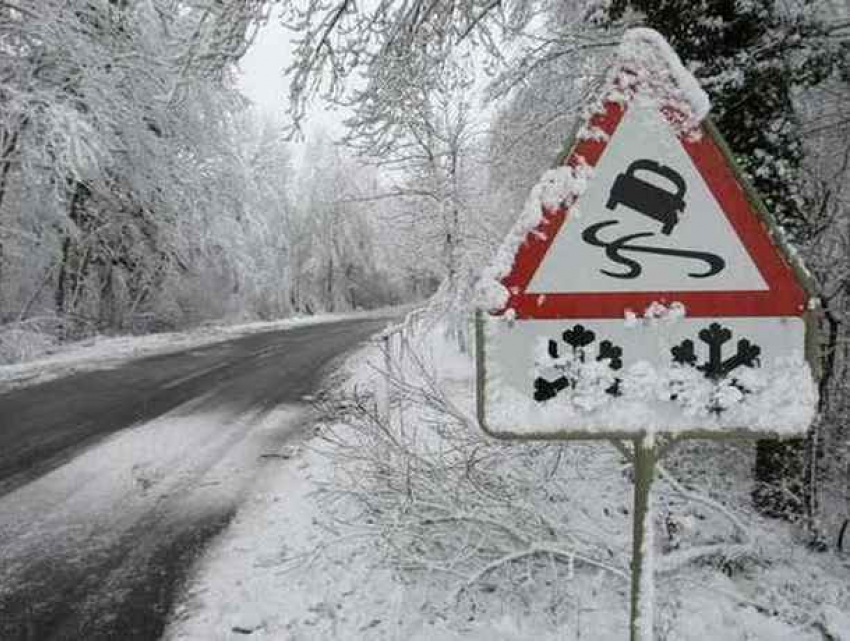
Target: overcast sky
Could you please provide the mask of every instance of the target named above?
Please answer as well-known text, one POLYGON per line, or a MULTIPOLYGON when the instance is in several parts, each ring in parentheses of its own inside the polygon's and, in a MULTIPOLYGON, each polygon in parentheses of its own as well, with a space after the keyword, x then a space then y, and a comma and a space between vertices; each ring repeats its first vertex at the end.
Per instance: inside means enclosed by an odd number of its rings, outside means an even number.
MULTIPOLYGON (((276 10, 272 17, 258 34, 252 46, 240 62, 239 67, 242 73, 239 84, 241 90, 262 112, 282 121, 287 103, 287 83, 282 71, 291 62, 291 49, 290 34, 279 22, 278 12, 276 10)), ((315 101, 310 110, 306 125, 307 131, 321 127, 336 137, 342 133, 341 118, 338 113, 328 111, 315 101)))
POLYGON ((240 88, 253 102, 265 112, 278 115, 282 114, 286 104, 286 88, 283 72, 290 58, 290 49, 289 34, 279 23, 278 18, 274 15, 267 25, 259 32, 255 41, 239 65, 241 71, 240 88))

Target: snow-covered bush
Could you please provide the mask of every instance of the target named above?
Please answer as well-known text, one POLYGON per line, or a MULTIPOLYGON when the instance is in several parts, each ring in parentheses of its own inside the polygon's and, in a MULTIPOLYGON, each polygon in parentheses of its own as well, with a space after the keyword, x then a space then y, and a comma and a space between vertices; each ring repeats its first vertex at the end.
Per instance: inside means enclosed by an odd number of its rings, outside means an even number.
MULTIPOLYGON (((430 586, 434 610, 449 618, 498 617, 500 612, 539 620, 553 626, 573 624, 577 612, 608 611, 612 630, 624 630, 628 606, 632 495, 630 448, 622 443, 516 443, 487 438, 466 411, 473 392, 470 362, 456 353, 453 343, 437 325, 428 337, 405 341, 387 360, 380 353, 368 366, 374 379, 327 400, 329 420, 320 428, 321 450, 334 463, 334 475, 320 492, 332 527, 342 538, 361 537, 409 583, 430 586), (391 411, 384 411, 381 388, 389 365, 391 411)), ((681 591, 690 580, 725 582, 727 575, 749 582, 765 567, 780 567, 795 544, 792 528, 772 529, 749 506, 751 444, 695 443, 675 447, 660 468, 654 491, 659 611, 656 631, 670 630, 666 638, 683 638, 681 591)), ((812 625, 820 613, 803 614, 802 595, 776 625, 812 625)), ((779 599, 780 584, 764 586, 764 599, 779 599)), ((832 594, 830 602, 843 602, 850 594, 832 594)))
POLYGON ((0 366, 33 358, 46 352, 56 345, 55 319, 50 323, 38 322, 45 319, 33 319, 29 321, 18 323, 11 323, 0 327, 0 366))
MULTIPOLYGON (((338 465, 334 482, 324 490, 328 499, 346 498, 345 516, 335 508, 330 513, 367 537, 409 581, 426 576, 447 591, 439 606, 477 609, 479 597, 488 600, 493 593, 508 608, 512 602, 521 609, 535 591, 530 583, 560 584, 579 567, 602 572, 601 580, 610 585, 627 586, 625 547, 627 502, 597 514, 585 513, 573 500, 580 488, 606 482, 623 488, 627 500, 627 480, 616 472, 617 456, 593 447, 564 448, 540 446, 521 450, 508 444, 485 440, 443 406, 431 388, 412 385, 404 389, 405 403, 417 404, 400 422, 389 422, 378 415, 373 398, 359 395, 349 398, 347 424, 326 428, 321 434, 331 447, 328 451, 338 465)), ((552 601, 564 596, 559 590, 553 590, 552 601)))

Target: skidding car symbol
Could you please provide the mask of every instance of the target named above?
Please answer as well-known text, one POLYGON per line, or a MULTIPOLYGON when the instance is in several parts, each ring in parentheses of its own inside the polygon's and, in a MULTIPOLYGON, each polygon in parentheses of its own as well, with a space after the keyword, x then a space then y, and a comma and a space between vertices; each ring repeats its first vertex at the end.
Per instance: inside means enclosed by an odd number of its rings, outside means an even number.
POLYGON ((685 207, 684 197, 687 185, 681 175, 671 168, 649 159, 640 159, 633 162, 624 173, 618 174, 611 189, 606 207, 610 210, 614 210, 618 204, 623 204, 646 216, 662 223, 661 233, 670 235, 677 223, 685 207), (635 175, 638 171, 655 174, 670 182, 676 188, 674 193, 640 178, 635 175))

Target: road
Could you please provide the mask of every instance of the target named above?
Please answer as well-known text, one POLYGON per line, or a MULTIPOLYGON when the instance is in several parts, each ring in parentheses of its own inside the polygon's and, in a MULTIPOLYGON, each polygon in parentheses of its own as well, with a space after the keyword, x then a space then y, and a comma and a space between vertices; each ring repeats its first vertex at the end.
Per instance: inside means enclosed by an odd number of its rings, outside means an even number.
POLYGON ((386 325, 387 320, 361 319, 263 333, 172 354, 132 361, 116 369, 80 374, 0 395, 0 637, 3 641, 69 639, 159 639, 173 602, 190 566, 209 541, 229 523, 253 478, 266 466, 283 464, 274 454, 302 433, 307 422, 305 396, 313 393, 336 360, 386 325))

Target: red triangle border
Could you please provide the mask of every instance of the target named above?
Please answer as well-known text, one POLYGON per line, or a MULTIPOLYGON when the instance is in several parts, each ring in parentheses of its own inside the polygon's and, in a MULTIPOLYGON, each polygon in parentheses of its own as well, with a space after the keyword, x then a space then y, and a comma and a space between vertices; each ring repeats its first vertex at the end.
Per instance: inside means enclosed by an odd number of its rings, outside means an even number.
MULTIPOLYGON (((675 291, 649 292, 525 293, 527 287, 569 214, 570 207, 544 208, 540 223, 526 238, 516 254, 511 272, 501 280, 510 293, 505 309, 514 309, 517 319, 623 318, 627 309, 639 313, 654 302, 669 303, 676 301, 685 305, 688 317, 739 317, 800 316, 806 311, 808 296, 780 249, 772 242, 768 228, 754 209, 718 144, 704 127, 699 138, 679 134, 678 138, 720 206, 768 286, 766 291, 675 291)), ((625 106, 606 101, 604 112, 594 115, 589 123, 592 128, 604 131, 608 135, 605 140, 580 140, 563 164, 576 167, 581 163, 595 167, 625 113, 625 106)), ((675 114, 662 109, 668 121, 676 119, 675 114)))

